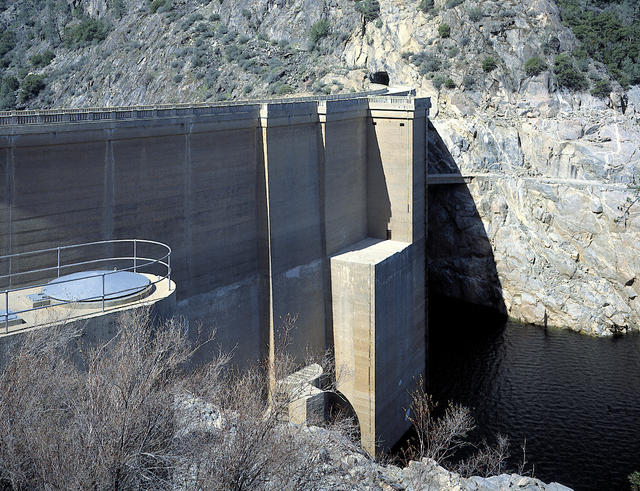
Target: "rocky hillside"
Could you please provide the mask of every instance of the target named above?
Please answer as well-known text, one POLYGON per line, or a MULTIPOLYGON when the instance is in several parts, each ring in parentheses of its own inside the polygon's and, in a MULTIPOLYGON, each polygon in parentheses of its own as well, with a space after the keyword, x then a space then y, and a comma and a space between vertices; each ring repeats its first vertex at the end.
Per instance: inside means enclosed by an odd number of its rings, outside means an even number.
MULTIPOLYGON (((561 25, 558 9, 552 1, 539 0, 523 6, 521 2, 438 0, 432 7, 430 1, 324 0, 211 0, 48 0, 44 3, 36 0, 3 0, 0 4, 0 22, 4 28, 0 40, 3 109, 145 104, 167 102, 198 102, 302 93, 326 94, 367 88, 372 72, 387 71, 392 84, 410 84, 445 102, 453 102, 456 113, 462 106, 483 106, 487 97, 499 97, 501 107, 513 103, 515 92, 536 95, 556 91, 557 79, 550 74, 555 55, 573 51, 579 44, 568 29, 561 25), (536 77, 527 76, 525 62, 535 58, 538 62, 528 73, 542 73, 536 77)), ((606 78, 604 65, 583 60, 591 78, 606 78)))
POLYGON ((325 94, 361 90, 386 72, 392 85, 411 85, 433 100, 430 163, 431 173, 458 172, 474 177, 468 186, 430 188, 430 288, 477 303, 492 305, 525 322, 560 326, 599 336, 639 329, 640 323, 640 209, 633 186, 640 161, 640 87, 640 63, 627 43, 640 24, 626 26, 613 50, 597 47, 603 33, 583 24, 592 20, 581 5, 599 8, 612 3, 616 19, 639 14, 633 3, 589 0, 559 0, 563 10, 553 0, 478 0, 172 0, 46 0, 1 0, 0 21, 5 27, 0 37, 1 70, 0 103, 3 109, 215 101, 303 93, 325 94))
POLYGON ((8 28, 3 37, 14 39, 3 58, 5 87, 3 108, 77 107, 182 102, 200 102, 287 95, 294 92, 327 93, 358 89, 366 77, 365 67, 344 67, 340 57, 346 42, 362 24, 361 15, 348 0, 326 4, 315 1, 243 1, 153 0, 101 0, 79 1, 69 4, 63 0, 48 0, 42 16, 37 0, 6 2, 0 20, 8 28), (27 77, 40 82, 36 87, 24 82, 27 77))

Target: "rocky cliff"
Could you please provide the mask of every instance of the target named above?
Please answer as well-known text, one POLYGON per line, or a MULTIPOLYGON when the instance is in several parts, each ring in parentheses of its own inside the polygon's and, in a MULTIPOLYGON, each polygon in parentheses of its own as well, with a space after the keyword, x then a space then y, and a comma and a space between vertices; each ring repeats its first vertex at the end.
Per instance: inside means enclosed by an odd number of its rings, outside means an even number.
MULTIPOLYGON (((431 290, 477 303, 493 306, 524 322, 565 327, 591 334, 606 335, 640 328, 640 287, 636 278, 640 264, 640 206, 636 205, 635 179, 640 161, 640 91, 637 87, 625 92, 617 84, 604 98, 560 88, 550 69, 533 76, 527 76, 523 66, 532 56, 571 51, 578 44, 570 30, 561 24, 558 8, 553 2, 540 0, 531 2, 466 2, 452 8, 443 7, 436 16, 423 16, 401 1, 383 6, 384 29, 349 43, 343 59, 348 63, 363 63, 375 70, 388 70, 392 79, 421 88, 433 101, 430 159, 430 173, 461 172, 474 178, 469 185, 430 187, 429 236, 429 269, 431 290), (439 87, 429 68, 445 70, 452 82, 439 87), (498 62, 495 70, 485 71, 479 60, 489 56, 498 62), (450 38, 439 36, 438 27, 445 23, 450 27, 450 38), (483 16, 472 22, 473 8, 480 8, 483 16)), ((594 62, 589 68, 594 79, 605 69, 594 62)), ((551 66, 551 55, 544 62, 551 66)))
MULTIPOLYGON (((49 0, 38 11, 37 2, 4 0, 0 5, 0 22, 15 35, 2 56, 3 84, 0 96, 6 107, 92 106, 228 100, 303 93, 325 94, 366 89, 380 75, 388 75, 391 85, 411 85, 433 100, 430 157, 430 173, 460 172, 473 177, 468 186, 433 186, 430 190, 430 286, 432 290, 497 308, 522 321, 559 326, 598 335, 638 330, 640 326, 640 240, 640 203, 636 204, 635 178, 640 161, 640 88, 624 89, 614 81, 596 96, 562 87, 552 65, 556 55, 574 51, 580 43, 562 22, 557 4, 549 0, 516 1, 412 0, 233 0, 73 0, 49 0), (526 69, 530 59, 538 58, 538 69, 526 69)), ((606 66, 586 57, 579 68, 596 84, 608 78, 606 66)))

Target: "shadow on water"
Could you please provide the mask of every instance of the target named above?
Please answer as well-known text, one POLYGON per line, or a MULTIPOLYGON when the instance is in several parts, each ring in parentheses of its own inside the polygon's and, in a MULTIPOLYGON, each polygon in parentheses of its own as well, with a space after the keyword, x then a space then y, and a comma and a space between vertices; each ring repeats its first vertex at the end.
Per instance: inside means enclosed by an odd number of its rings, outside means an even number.
POLYGON ((527 460, 534 465, 535 476, 546 482, 559 482, 578 490, 628 489, 627 475, 640 467, 640 336, 632 335, 621 338, 592 338, 562 329, 550 329, 504 321, 485 310, 455 301, 438 299, 430 313, 429 389, 440 403, 452 400, 470 408, 479 428, 473 436, 474 441, 493 440, 498 433, 509 435, 513 446, 510 467, 515 469, 521 457, 520 445, 526 437, 527 460))

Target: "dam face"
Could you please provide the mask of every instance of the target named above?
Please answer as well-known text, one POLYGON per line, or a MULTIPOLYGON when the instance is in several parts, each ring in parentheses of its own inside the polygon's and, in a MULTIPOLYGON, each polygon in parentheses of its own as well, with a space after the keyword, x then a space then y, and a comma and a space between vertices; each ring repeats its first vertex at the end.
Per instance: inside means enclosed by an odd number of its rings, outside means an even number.
POLYGON ((172 247, 172 278, 177 284, 176 314, 184 315, 190 326, 216 330, 216 340, 227 350, 234 350, 234 361, 241 366, 268 356, 290 316, 297 318, 288 349, 301 360, 308 351, 335 350, 339 388, 351 403, 361 423, 363 446, 370 452, 393 445, 409 426, 403 409, 409 406, 408 392, 425 368, 426 125, 430 101, 409 96, 385 96, 332 100, 315 100, 212 106, 104 109, 0 115, 0 256, 82 242, 137 237, 160 241, 172 247))

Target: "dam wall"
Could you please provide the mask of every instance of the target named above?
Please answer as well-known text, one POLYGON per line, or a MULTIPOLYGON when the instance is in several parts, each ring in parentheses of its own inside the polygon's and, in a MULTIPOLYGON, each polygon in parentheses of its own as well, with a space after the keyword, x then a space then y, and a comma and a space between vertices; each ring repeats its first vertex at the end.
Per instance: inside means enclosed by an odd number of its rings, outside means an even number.
MULTIPOLYGON (((393 392, 379 392, 378 418, 388 419, 393 430, 381 437, 381 426, 371 425, 365 448, 372 453, 395 442, 408 427, 402 408, 411 379, 425 370, 425 344, 426 123, 429 101, 412 97, 379 96, 337 100, 313 100, 186 108, 179 110, 100 110, 81 118, 46 115, 25 124, 0 124, 0 256, 83 242, 135 237, 164 242, 172 248, 172 279, 177 283, 176 314, 183 315, 193 336, 216 330, 216 340, 241 367, 270 355, 282 334, 289 334, 288 350, 302 361, 308 352, 320 353, 343 341, 334 334, 335 297, 350 289, 348 276, 344 289, 333 285, 331 259, 368 240, 399 243, 395 263, 402 265, 402 274, 381 264, 374 279, 359 295, 377 291, 402 295, 402 313, 378 297, 359 329, 372 333, 376 318, 394 342, 374 337, 365 342, 380 343, 378 360, 391 375, 385 383, 402 393, 399 400, 389 398, 393 392)), ((0 263, 0 274, 39 267, 28 260, 0 263)), ((340 330, 352 322, 353 301, 342 299, 340 330)), ((370 410, 372 398, 362 408, 350 400, 360 419, 370 410)), ((344 360, 352 374, 365 369, 352 359, 344 360)), ((376 382, 367 379, 366 393, 376 396, 376 382)))
MULTIPOLYGON (((228 350, 238 345, 238 356, 243 362, 258 356, 260 348, 258 308, 257 199, 257 166, 259 142, 256 136, 259 108, 249 108, 240 112, 219 111, 206 117, 174 117, 112 122, 64 123, 1 128, 0 141, 1 168, 4 178, 0 216, 0 255, 10 254, 83 242, 129 237, 142 237, 163 241, 172 247, 173 278, 179 286, 178 297, 181 312, 191 311, 188 320, 219 329, 219 339, 228 350), (212 292, 220 301, 218 309, 226 311, 235 304, 237 313, 219 319, 210 318, 209 302, 197 297, 212 292), (191 297, 197 298, 193 309, 188 309, 191 297), (227 291, 216 296, 215 292, 222 288, 227 291)), ((13 271, 37 267, 37 264, 12 264, 13 271)))

